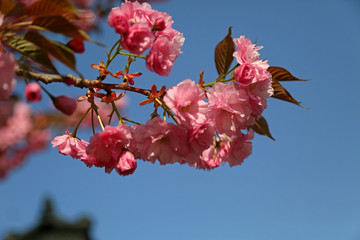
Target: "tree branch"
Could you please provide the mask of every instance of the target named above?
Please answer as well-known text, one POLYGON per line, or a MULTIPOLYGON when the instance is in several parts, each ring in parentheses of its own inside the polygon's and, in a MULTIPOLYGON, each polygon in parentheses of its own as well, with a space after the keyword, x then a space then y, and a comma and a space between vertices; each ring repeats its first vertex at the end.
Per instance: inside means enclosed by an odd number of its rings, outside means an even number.
POLYGON ((108 91, 115 89, 123 90, 127 91, 136 92, 148 96, 151 94, 151 91, 146 89, 136 88, 131 86, 126 82, 118 84, 105 84, 100 80, 90 80, 73 76, 72 74, 65 75, 65 76, 53 74, 36 73, 36 72, 29 71, 19 68, 17 68, 16 72, 17 76, 22 76, 30 79, 34 79, 43 83, 46 84, 57 82, 65 83, 66 79, 71 79, 73 82, 73 86, 80 88, 99 88, 108 91))

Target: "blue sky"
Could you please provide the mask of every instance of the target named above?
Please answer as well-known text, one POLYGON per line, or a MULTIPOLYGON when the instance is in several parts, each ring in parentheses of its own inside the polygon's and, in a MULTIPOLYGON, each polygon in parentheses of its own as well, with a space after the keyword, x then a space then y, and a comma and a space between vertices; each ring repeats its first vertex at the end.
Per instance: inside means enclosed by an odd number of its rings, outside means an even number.
MULTIPOLYGON (((360 79, 359 75, 360 37, 360 2, 356 0, 322 0, 312 1, 276 0, 241 1, 170 0, 166 2, 153 4, 153 8, 168 12, 175 19, 174 27, 184 33, 186 39, 182 54, 177 60, 169 77, 161 77, 147 71, 140 59, 134 66, 145 74, 135 82, 144 87, 150 87, 152 83, 169 87, 187 78, 198 80, 199 72, 204 69, 206 82, 213 81, 216 77, 213 55, 214 47, 226 34, 229 26, 233 26, 233 37, 244 35, 264 46, 260 52, 261 58, 269 60, 270 65, 284 67, 300 78, 312 80, 307 82, 290 82, 284 85, 308 110, 274 99, 269 99, 269 106, 264 113, 276 142, 257 135, 253 142, 253 154, 240 166, 231 168, 226 165, 211 171, 203 171, 185 166, 173 165, 164 166, 139 161, 137 171, 130 177, 121 177, 115 173, 105 174, 103 169, 87 168, 80 162, 58 154, 56 150, 50 148, 44 153, 32 156, 22 167, 10 174, 6 180, 0 183, 0 239, 7 232, 16 230, 25 231, 39 219, 44 197, 49 196, 54 199, 55 207, 60 216, 69 220, 75 220, 83 215, 93 218, 92 235, 96 240, 129 239, 188 239, 307 240, 360 240, 360 102, 359 97, 360 79)), ((97 72, 88 66, 104 59, 103 48, 87 43, 87 52, 78 58, 79 69, 89 78, 95 78, 97 72)), ((145 123, 151 110, 150 106, 142 108, 136 106, 143 98, 129 94, 131 106, 125 111, 132 118, 145 123)), ((118 36, 104 23, 104 35, 92 37, 110 45, 118 36)), ((66 87, 52 86, 50 90, 79 95, 83 94, 81 90, 74 91, 66 87)), ((123 61, 114 61, 110 69, 118 71, 123 61)))

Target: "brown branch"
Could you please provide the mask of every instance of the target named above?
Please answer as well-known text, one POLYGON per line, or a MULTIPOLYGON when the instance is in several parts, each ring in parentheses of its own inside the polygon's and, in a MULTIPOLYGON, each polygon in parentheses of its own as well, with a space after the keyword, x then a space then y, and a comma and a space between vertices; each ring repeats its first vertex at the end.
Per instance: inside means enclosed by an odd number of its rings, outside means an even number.
POLYGON ((17 68, 16 72, 17 76, 21 76, 39 81, 45 84, 48 84, 56 82, 66 83, 66 79, 72 79, 74 87, 83 88, 99 88, 108 91, 115 89, 118 89, 127 91, 136 92, 148 96, 152 93, 150 90, 138 88, 130 86, 126 82, 118 84, 109 84, 103 83, 99 80, 90 80, 73 76, 72 74, 65 75, 65 76, 53 74, 36 73, 36 72, 29 71, 19 68, 17 68))

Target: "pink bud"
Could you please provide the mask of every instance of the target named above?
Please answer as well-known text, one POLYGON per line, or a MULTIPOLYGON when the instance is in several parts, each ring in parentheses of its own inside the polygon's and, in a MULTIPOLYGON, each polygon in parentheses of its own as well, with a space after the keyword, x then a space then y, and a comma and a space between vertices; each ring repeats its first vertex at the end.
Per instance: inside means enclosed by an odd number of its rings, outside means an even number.
POLYGON ((152 30, 155 31, 161 31, 165 29, 166 28, 165 21, 163 18, 159 18, 155 20, 152 30))
POLYGON ((83 53, 85 51, 84 42, 82 39, 77 38, 73 38, 73 39, 69 41, 66 45, 70 48, 76 53, 83 53))
POLYGON ((29 83, 31 84, 27 84, 25 90, 25 98, 30 102, 35 102, 40 101, 42 97, 41 92, 41 86, 37 83, 29 83))
POLYGON ((134 156, 131 152, 127 151, 125 151, 120 158, 120 159, 116 167, 116 171, 117 171, 119 175, 123 175, 124 176, 128 175, 133 174, 137 167, 137 162, 134 156))
POLYGON ((54 106, 63 113, 67 115, 72 115, 76 109, 77 104, 75 100, 69 97, 65 96, 61 96, 54 98, 53 101, 54 106))

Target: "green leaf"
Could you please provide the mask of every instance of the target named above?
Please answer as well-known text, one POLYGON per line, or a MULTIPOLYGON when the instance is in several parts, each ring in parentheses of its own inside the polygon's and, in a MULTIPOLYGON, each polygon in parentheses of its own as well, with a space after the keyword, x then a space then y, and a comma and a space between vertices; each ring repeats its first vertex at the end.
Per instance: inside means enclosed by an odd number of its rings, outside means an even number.
POLYGON ((37 32, 33 31, 29 31, 25 36, 25 39, 33 43, 43 50, 44 51, 51 55, 64 64, 70 68, 76 71, 75 66, 76 62, 73 51, 69 48, 61 43, 49 40, 37 32))
POLYGON ((251 126, 249 127, 257 133, 261 135, 267 136, 273 140, 275 140, 272 136, 269 129, 268 124, 266 120, 262 115, 255 123, 253 126, 251 126))
POLYGON ((37 46, 33 43, 27 40, 22 36, 13 36, 7 43, 7 44, 23 55, 44 66, 56 73, 57 73, 57 71, 55 67, 52 63, 46 52, 42 50, 37 46))
POLYGON ((90 39, 86 32, 82 30, 62 16, 42 16, 34 18, 32 26, 33 25, 38 26, 47 29, 47 30, 55 33, 59 33, 73 38, 79 38, 85 40, 90 40, 90 39))
POLYGON ((235 50, 235 45, 231 36, 231 27, 229 27, 228 33, 224 39, 220 42, 217 45, 215 49, 215 63, 217 71, 219 75, 220 76, 226 73, 229 69, 233 60, 233 54, 235 50))
POLYGON ((268 68, 268 72, 270 72, 272 76, 272 79, 278 81, 308 81, 306 80, 300 79, 293 76, 289 71, 284 68, 275 66, 271 66, 268 68))

